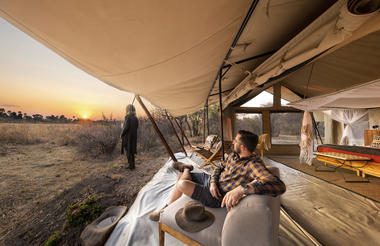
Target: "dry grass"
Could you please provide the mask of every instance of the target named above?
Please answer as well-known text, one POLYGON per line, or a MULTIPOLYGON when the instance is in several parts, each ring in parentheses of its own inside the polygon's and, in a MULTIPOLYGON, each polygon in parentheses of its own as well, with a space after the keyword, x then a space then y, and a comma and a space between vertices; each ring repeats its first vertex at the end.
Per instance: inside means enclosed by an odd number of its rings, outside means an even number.
POLYGON ((65 145, 76 146, 79 152, 95 156, 103 154, 111 154, 114 150, 119 141, 120 127, 113 124, 44 124, 16 123, 4 123, 0 125, 0 145, 4 146, 4 150, 6 145, 29 145, 45 143, 57 144, 61 146, 65 145))
POLYGON ((36 144, 40 143, 53 142, 62 145, 73 145, 75 142, 75 138, 77 131, 78 125, 70 124, 39 124, 17 123, 2 123, 0 126, 0 143, 7 144, 36 144))
MULTIPOLYGON (((4 155, 9 151, 6 151, 8 145, 29 145, 46 143, 50 143, 62 146, 75 146, 78 152, 90 156, 95 157, 101 155, 109 155, 113 154, 120 143, 120 134, 122 129, 118 123, 108 122, 109 123, 62 124, 46 124, 42 123, 38 124, 30 123, 0 123, 0 155, 4 155)), ((137 146, 137 152, 151 157, 160 156, 165 150, 160 139, 154 130, 149 120, 145 118, 140 118, 139 122, 137 146)), ((182 151, 177 139, 174 135, 166 119, 157 116, 156 122, 166 140, 174 152, 182 151)))

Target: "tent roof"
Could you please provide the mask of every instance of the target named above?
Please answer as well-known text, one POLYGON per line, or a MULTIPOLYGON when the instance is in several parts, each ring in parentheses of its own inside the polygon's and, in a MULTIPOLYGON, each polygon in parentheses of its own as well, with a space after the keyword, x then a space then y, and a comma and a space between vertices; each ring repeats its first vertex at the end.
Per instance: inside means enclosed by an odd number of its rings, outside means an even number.
MULTIPOLYGON (((215 102, 218 98, 212 95, 219 91, 214 82, 220 68, 224 63, 222 87, 226 101, 225 106, 240 100, 256 90, 258 85, 265 83, 284 72, 283 68, 289 69, 322 52, 335 50, 339 46, 360 38, 379 29, 379 13, 363 15, 359 18, 353 18, 345 12, 346 0, 335 1, 325 0, 314 1, 304 0, 233 1, 221 0, 181 2, 172 0, 154 1, 114 1, 110 2, 87 0, 81 1, 15 0, 2 0, 0 4, 0 16, 30 35, 75 65, 104 82, 119 89, 141 95, 155 105, 166 109, 174 115, 180 115, 194 111, 202 107, 209 97, 209 103, 215 102), (339 32, 334 34, 336 19, 343 19, 336 24, 349 32, 339 32), (251 7, 253 11, 243 30, 241 27, 251 7), (310 48, 322 43, 319 48, 310 52, 310 48), (235 37, 238 37, 236 45, 231 48, 235 37), (284 67, 283 60, 288 62, 284 67)), ((307 75, 306 66, 287 80, 289 87, 302 92, 299 80, 304 81, 301 71, 307 75)), ((314 72, 311 82, 317 87, 319 82, 314 72)), ((371 69, 370 78, 378 75, 371 69)), ((326 62, 325 68, 333 71, 326 62)), ((377 42, 377 37, 373 37, 374 41, 367 42, 377 42)), ((378 64, 372 61, 372 67, 378 64)))

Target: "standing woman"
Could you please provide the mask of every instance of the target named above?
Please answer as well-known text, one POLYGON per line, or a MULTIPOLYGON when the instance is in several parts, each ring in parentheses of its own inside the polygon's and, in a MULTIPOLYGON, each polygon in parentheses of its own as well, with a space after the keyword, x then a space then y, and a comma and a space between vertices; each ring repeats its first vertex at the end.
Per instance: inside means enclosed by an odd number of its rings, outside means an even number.
POLYGON ((139 125, 136 115, 135 107, 131 104, 129 104, 126 108, 126 113, 123 130, 121 134, 122 142, 121 150, 121 154, 123 155, 125 150, 128 160, 130 170, 131 169, 135 169, 135 154, 137 153, 136 149, 137 141, 137 135, 138 123, 139 125))

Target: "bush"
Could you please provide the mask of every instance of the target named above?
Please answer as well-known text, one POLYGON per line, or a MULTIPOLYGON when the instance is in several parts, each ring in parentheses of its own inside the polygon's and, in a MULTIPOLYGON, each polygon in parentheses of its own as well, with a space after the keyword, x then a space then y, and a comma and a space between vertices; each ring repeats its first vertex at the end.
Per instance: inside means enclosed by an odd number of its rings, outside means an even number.
POLYGON ((61 240, 60 233, 59 231, 55 231, 53 235, 49 237, 49 238, 44 244, 44 246, 53 246, 58 245, 58 244, 60 241, 61 240))
POLYGON ((96 219, 100 212, 100 206, 97 202, 95 196, 91 196, 84 201, 71 205, 67 208, 66 225, 67 226, 74 226, 78 225, 87 224, 96 219))
POLYGON ((89 125, 83 125, 79 130, 78 136, 76 141, 79 152, 89 154, 96 155, 94 156, 101 155, 111 155, 113 152, 119 141, 121 130, 120 126, 112 123, 106 123, 108 124, 96 125, 93 124, 89 125))

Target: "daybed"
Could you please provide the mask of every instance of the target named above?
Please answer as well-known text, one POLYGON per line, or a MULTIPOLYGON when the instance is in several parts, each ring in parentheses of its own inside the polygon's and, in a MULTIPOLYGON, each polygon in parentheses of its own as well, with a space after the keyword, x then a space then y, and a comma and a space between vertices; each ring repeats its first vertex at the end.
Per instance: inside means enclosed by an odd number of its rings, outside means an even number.
MULTIPOLYGON (((166 232, 188 245, 226 246, 233 245, 247 245, 251 246, 258 245, 262 246, 269 245, 278 245, 279 215, 280 217, 280 196, 274 197, 263 195, 250 195, 245 198, 235 207, 228 213, 225 208, 212 208, 206 207, 206 209, 215 215, 215 220, 213 224, 200 232, 194 233, 185 232, 177 226, 174 216, 176 212, 186 204, 191 198, 183 196, 165 209, 161 215, 159 224, 160 242, 160 246, 164 245, 164 233, 166 232)), ((279 176, 279 170, 275 167, 267 167, 274 174, 279 176)))
POLYGON ((317 149, 319 151, 315 153, 318 160, 324 162, 325 164, 329 164, 351 170, 356 171, 357 175, 360 176, 365 177, 365 175, 371 175, 375 176, 380 177, 380 149, 368 147, 354 146, 333 145, 329 144, 319 145, 317 149))

